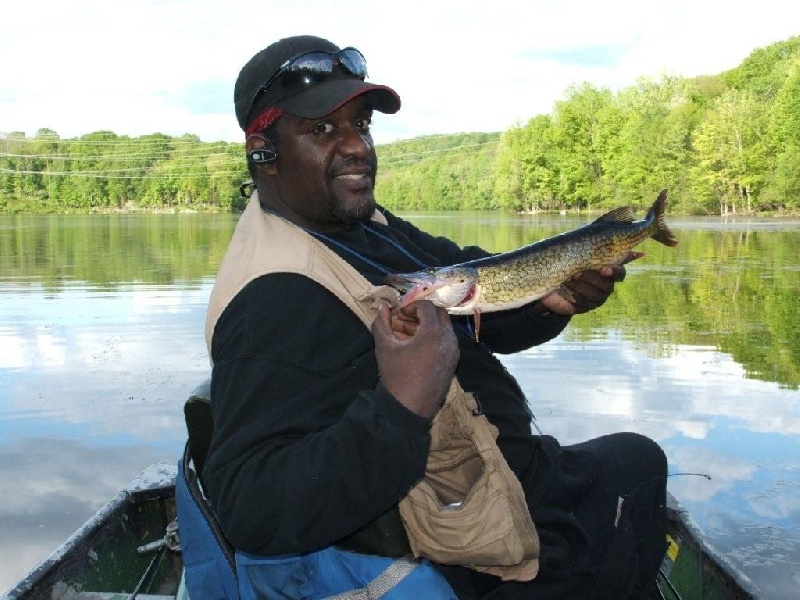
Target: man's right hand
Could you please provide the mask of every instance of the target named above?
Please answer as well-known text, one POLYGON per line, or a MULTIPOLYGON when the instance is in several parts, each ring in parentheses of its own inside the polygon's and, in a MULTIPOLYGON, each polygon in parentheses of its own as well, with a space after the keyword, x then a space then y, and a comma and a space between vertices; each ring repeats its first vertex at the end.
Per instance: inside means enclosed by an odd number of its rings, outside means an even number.
POLYGON ((458 344, 449 315, 444 310, 427 301, 419 301, 404 307, 402 313, 387 306, 381 308, 372 326, 372 332, 375 342, 375 351, 381 380, 384 386, 397 400, 414 413, 427 418, 432 418, 440 407, 448 390, 460 356, 458 344))

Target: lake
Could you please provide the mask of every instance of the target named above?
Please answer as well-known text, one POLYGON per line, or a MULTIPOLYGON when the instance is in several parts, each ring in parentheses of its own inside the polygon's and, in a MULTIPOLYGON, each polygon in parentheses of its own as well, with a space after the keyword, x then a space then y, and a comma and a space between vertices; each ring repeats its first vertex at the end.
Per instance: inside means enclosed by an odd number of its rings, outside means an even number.
MULTIPOLYGON (((800 485, 800 219, 692 218, 667 218, 681 244, 672 250, 649 240, 640 246, 647 256, 628 266, 628 277, 602 309, 577 317, 560 337, 538 348, 502 358, 527 394, 540 429, 566 444, 621 430, 640 432, 659 441, 670 459, 669 489, 689 510, 714 544, 753 580, 767 598, 795 598, 800 587, 800 485)), ((0 592, 6 589, 46 556, 145 467, 157 461, 177 462, 186 437, 181 406, 193 387, 210 374, 203 336, 206 301, 237 219, 234 215, 177 215, 0 216, 0 592)), ((497 213, 423 213, 403 215, 427 231, 500 252, 584 223, 588 219, 571 215, 526 216, 497 213)))

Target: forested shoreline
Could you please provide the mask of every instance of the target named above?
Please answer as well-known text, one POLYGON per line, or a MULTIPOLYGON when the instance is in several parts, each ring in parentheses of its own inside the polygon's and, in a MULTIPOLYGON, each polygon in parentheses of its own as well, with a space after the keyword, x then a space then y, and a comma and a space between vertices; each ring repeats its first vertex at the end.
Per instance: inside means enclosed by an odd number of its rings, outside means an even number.
MULTIPOLYGON (((737 67, 724 73, 693 78, 666 76, 657 81, 644 79, 618 92, 583 84, 570 88, 549 115, 539 115, 504 132, 433 135, 377 146, 380 163, 376 194, 381 204, 393 210, 423 210, 596 211, 623 204, 647 207, 661 188, 670 189, 671 212, 690 214, 800 214, 800 35, 755 51, 737 67)), ((243 143, 204 142, 194 135, 171 137, 158 133, 137 137, 120 136, 108 130, 62 140, 56 131, 41 128, 33 138, 14 132, 0 134, 0 213, 55 213, 129 211, 222 211, 242 209, 239 185, 248 178, 243 143)))

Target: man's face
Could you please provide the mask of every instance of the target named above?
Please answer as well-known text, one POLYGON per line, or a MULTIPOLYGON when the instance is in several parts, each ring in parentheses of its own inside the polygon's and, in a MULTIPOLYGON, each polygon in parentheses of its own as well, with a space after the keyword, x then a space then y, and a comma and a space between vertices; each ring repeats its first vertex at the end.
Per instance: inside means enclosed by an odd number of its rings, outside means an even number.
POLYGON ((372 110, 363 96, 359 96, 329 115, 318 119, 306 119, 287 114, 282 115, 277 125, 279 144, 273 192, 263 199, 268 205, 299 225, 318 231, 341 229, 359 220, 368 220, 375 208, 374 190, 377 160, 369 128, 372 114, 372 110))

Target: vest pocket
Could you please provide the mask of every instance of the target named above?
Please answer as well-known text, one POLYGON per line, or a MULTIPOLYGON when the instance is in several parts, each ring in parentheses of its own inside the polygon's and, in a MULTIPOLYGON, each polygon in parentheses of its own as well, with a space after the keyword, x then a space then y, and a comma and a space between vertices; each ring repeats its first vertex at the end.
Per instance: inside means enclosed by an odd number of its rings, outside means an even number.
POLYGON ((431 445, 424 478, 415 484, 399 505, 400 511, 413 553, 444 565, 466 565, 476 570, 497 575, 504 579, 524 581, 532 579, 538 571, 538 538, 530 516, 521 486, 496 445, 497 431, 477 409, 475 398, 454 384, 443 407, 435 417, 431 427, 431 445))
POLYGON ((447 449, 454 452, 445 452, 439 451, 429 457, 425 480, 445 510, 457 509, 465 502, 471 490, 478 486, 481 479, 485 473, 484 462, 474 445, 464 440, 462 453, 452 447, 447 449))

